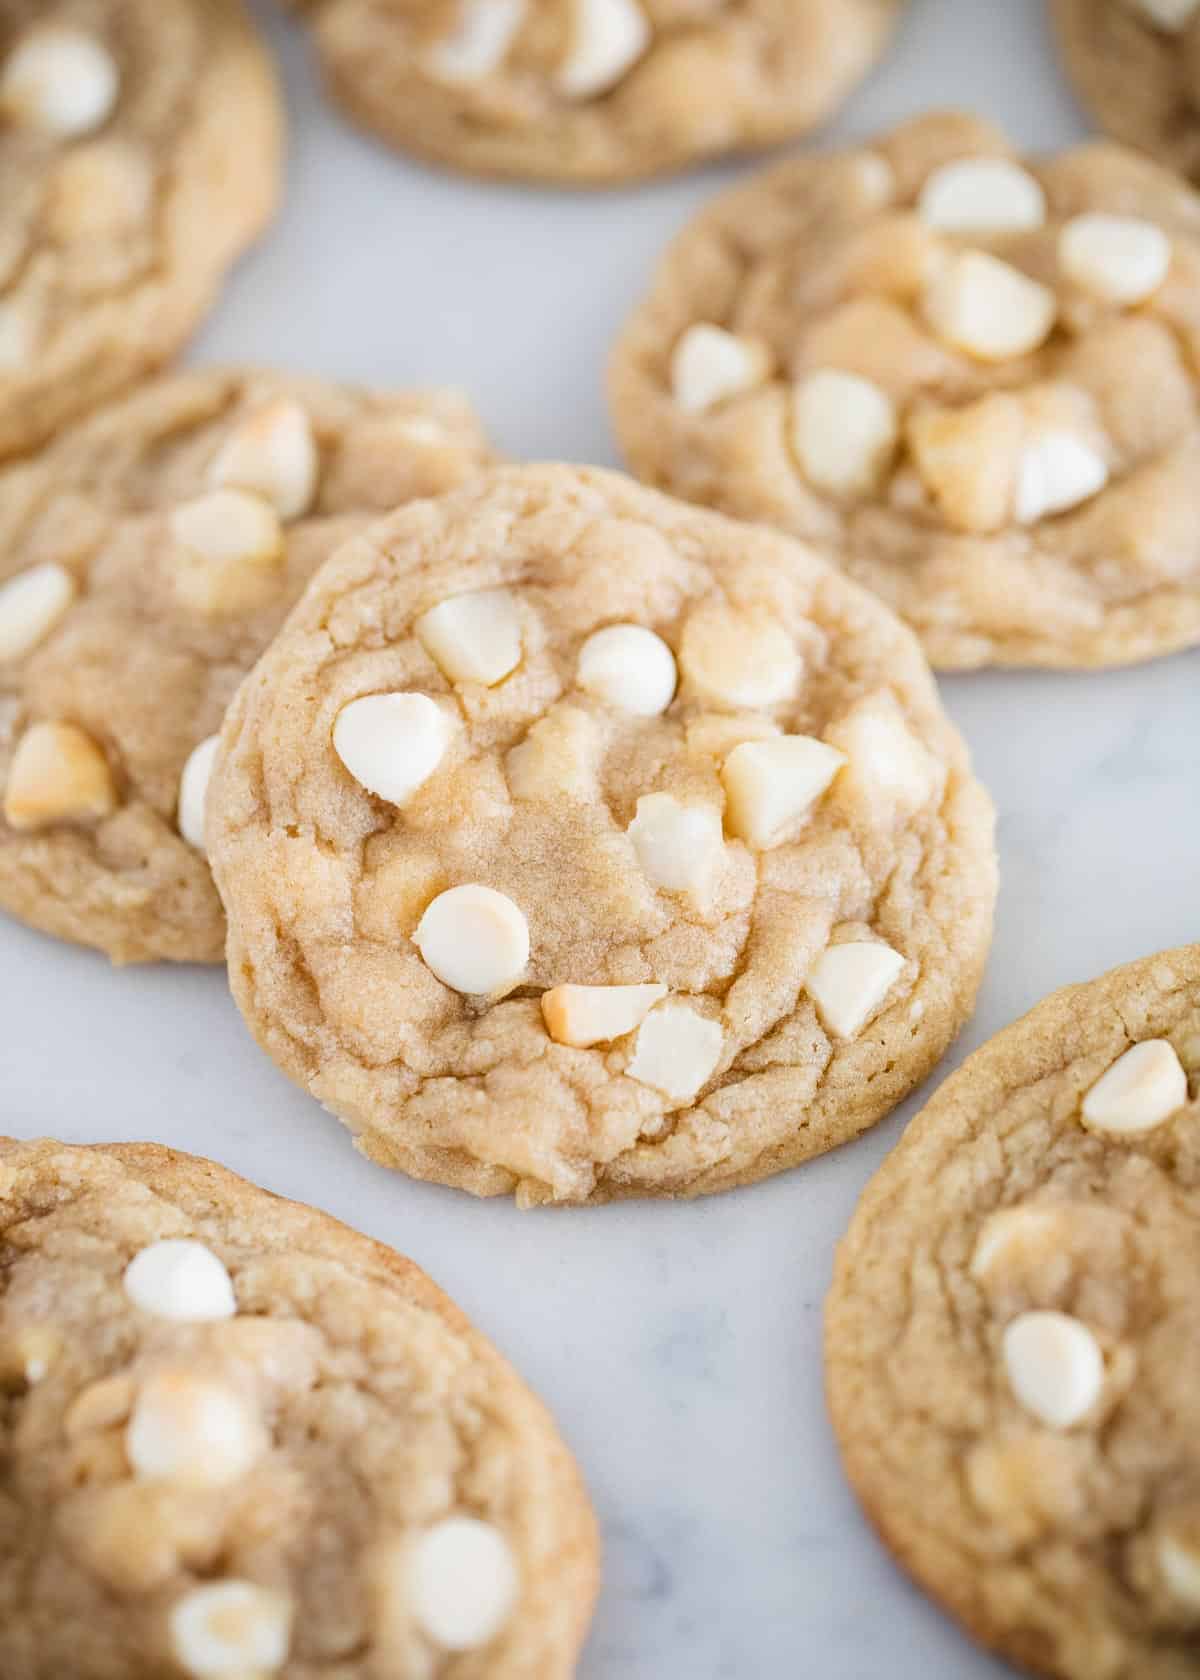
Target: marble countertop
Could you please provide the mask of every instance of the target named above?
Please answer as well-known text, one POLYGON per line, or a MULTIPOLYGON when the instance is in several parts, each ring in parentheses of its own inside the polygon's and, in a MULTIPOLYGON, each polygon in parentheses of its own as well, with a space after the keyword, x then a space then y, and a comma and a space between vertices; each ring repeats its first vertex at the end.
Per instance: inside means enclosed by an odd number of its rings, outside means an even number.
MULTIPOLYGON (((276 1191, 317 1204, 409 1253, 455 1297, 546 1397, 582 1463, 604 1526, 604 1592, 580 1674, 587 1680, 736 1680, 804 1672, 829 1680, 920 1680, 932 1673, 973 1680, 1001 1673, 908 1585, 872 1537, 841 1476, 821 1397, 820 1319, 834 1245, 868 1176, 895 1141, 915 1101, 858 1143, 766 1184, 702 1203, 527 1214, 406 1181, 358 1158, 345 1132, 279 1075, 248 1039, 217 970, 110 970, 103 960, 0 921, 4 1127, 80 1141, 151 1138, 211 1155, 276 1191)), ((250 358, 378 383, 456 382, 472 392, 501 446, 516 455, 613 462, 600 382, 607 347, 667 236, 734 170, 597 198, 473 184, 422 171, 348 131, 319 100, 298 35, 260 8, 286 65, 294 126, 288 199, 275 232, 237 275, 195 358, 250 358)), ((1200 939, 1200 652, 1096 677, 994 674, 947 680, 944 695, 997 802, 1003 881, 996 940, 978 1011, 945 1069, 1054 987, 1180 941, 1200 939)), ((970 101, 1030 147, 1061 145, 1084 131, 1053 59, 1039 0, 916 0, 892 55, 843 115, 833 135, 856 137, 932 104, 970 101)))

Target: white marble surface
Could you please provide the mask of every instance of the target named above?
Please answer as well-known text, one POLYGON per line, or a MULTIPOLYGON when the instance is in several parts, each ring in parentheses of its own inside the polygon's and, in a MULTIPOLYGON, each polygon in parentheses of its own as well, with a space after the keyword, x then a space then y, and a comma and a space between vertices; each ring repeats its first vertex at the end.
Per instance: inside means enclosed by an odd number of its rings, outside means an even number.
MULTIPOLYGON (((861 1189, 914 1105, 856 1145, 764 1186, 700 1204, 527 1214, 409 1183, 357 1158, 345 1133, 268 1066, 246 1036, 217 971, 111 971, 101 959, 1 923, 4 1126, 76 1140, 153 1138, 210 1154, 281 1193, 313 1201, 412 1254, 457 1298, 547 1397, 582 1462, 605 1526, 605 1588, 581 1672, 586 1680, 732 1680, 809 1672, 826 1680, 922 1680, 932 1672, 973 1680, 1000 1673, 904 1582, 869 1534, 842 1480, 822 1404, 819 1329, 833 1246, 861 1189)), ((379 382, 455 381, 472 390, 502 446, 517 454, 611 461, 600 383, 605 348, 663 241, 722 176, 593 198, 473 185, 421 171, 350 133, 319 103, 297 37, 273 19, 270 30, 287 64, 294 130, 288 201, 275 233, 240 273, 196 351, 200 359, 251 357, 379 382)), ((991 674, 946 683, 946 697, 999 804, 1003 883, 997 938, 978 1013, 946 1068, 1054 986, 1200 934, 1200 653, 1094 678, 991 674)), ((972 101, 1030 145, 1058 145, 1082 130, 1049 52, 1039 0, 916 0, 893 55, 847 112, 837 132, 854 136, 933 103, 972 101)))

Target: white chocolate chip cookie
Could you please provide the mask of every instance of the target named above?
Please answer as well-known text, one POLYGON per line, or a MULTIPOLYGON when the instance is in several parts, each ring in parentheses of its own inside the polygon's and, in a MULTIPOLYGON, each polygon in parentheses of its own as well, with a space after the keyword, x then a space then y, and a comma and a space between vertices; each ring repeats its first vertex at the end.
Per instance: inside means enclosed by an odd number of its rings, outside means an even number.
MULTIPOLYGON (((269 373, 206 370, 162 377, 68 430, 33 459, 0 467, 0 906, 46 932, 98 947, 115 960, 221 960, 225 922, 204 855, 205 796, 221 719, 228 699, 326 556, 369 519, 402 503, 452 487, 492 458, 467 402, 451 393, 375 394, 269 373)), ((348 718, 339 744, 357 770, 385 792, 428 773, 444 748, 437 729, 451 726, 438 712, 410 729, 407 765, 372 761, 370 710, 348 718)))
POLYGON ((609 472, 553 466, 501 469, 380 523, 329 561, 228 712, 210 788, 208 845, 230 924, 229 969, 235 997, 257 1039, 283 1069, 349 1125, 367 1155, 417 1176, 528 1204, 709 1192, 756 1179, 835 1146, 878 1120, 930 1069, 971 1009, 990 932, 995 882, 991 811, 910 634, 877 602, 794 541, 672 501, 609 472))
POLYGON ((702 158, 772 144, 815 127, 835 111, 882 50, 903 5, 900 0, 383 0, 302 0, 331 91, 355 118, 396 146, 469 172, 601 185, 678 168, 702 158))
POLYGON ((487 1674, 488 1680, 570 1680, 597 1584, 597 1534, 585 1489, 549 1414, 497 1352, 412 1262, 317 1211, 270 1195, 211 1162, 154 1145, 74 1146, 0 1139, 0 1440, 6 1468, 0 1515, 0 1673, 79 1679, 318 1680, 334 1670, 345 1680, 487 1674))
POLYGON ((230 266, 268 221, 279 190, 282 115, 273 71, 239 0, 6 0, 0 15, 0 458, 31 449, 72 419, 133 384, 177 351, 205 316, 230 266))
POLYGON ((882 1538, 917 1581, 985 1644, 1026 1670, 1058 1680, 1181 1680, 1193 1671, 1200 1617, 1200 1340, 1195 1282, 1200 1258, 1200 945, 1162 953, 1053 995, 978 1051, 944 1083, 867 1187, 840 1248, 826 1318, 827 1390, 849 1479, 882 1538))
POLYGON ((794 159, 720 197, 667 251, 650 295, 625 328, 613 358, 610 386, 615 422, 631 466, 649 483, 725 512, 768 523, 830 549, 852 577, 876 591, 915 629, 933 665, 955 670, 989 665, 1104 666, 1140 660, 1200 642, 1200 197, 1159 166, 1105 143, 1040 160, 1019 159, 995 129, 964 115, 943 112, 906 125, 857 152, 794 159))

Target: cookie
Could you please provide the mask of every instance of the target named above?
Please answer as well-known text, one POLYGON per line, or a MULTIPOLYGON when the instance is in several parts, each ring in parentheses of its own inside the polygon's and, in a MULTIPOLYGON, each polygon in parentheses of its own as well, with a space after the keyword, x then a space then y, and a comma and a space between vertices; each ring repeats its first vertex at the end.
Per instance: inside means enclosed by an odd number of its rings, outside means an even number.
POLYGON ((497 1352, 413 1262, 316 1210, 272 1196, 209 1161, 150 1144, 69 1147, 48 1141, 0 1143, 0 1431, 6 1469, 0 1503, 0 1671, 34 1680, 287 1675, 287 1680, 459 1675, 511 1680, 570 1676, 596 1594, 597 1533, 583 1485, 548 1413, 497 1352))
POLYGON ((313 572, 339 543, 385 509, 457 483, 492 457, 466 400, 449 393, 377 395, 316 381, 257 372, 203 370, 162 377, 68 431, 36 458, 0 470, 0 906, 43 931, 104 950, 116 962, 158 959, 220 961, 225 922, 203 853, 204 789, 213 736, 236 684, 266 646, 313 572))
POLYGON ((381 523, 330 560, 229 711, 211 787, 207 839, 229 922, 230 985, 254 1036, 284 1070, 350 1126, 362 1151, 385 1164, 482 1195, 513 1193, 523 1205, 707 1192, 758 1179, 839 1144, 878 1120, 931 1068, 971 1009, 990 933, 995 881, 991 810, 912 638, 884 608, 799 544, 663 498, 612 472, 554 466, 502 469, 381 523))
POLYGON ((1052 0, 1051 10, 1067 70, 1080 99, 1106 131, 1127 144, 1143 149, 1196 182, 1200 182, 1200 9, 1195 0, 1052 0))
POLYGON ((279 191, 282 115, 273 71, 238 0, 4 0, 0 7, 0 434, 0 457, 31 449, 70 420, 137 381, 175 352, 204 318, 230 265, 262 229, 272 212, 279 191))
POLYGON ((1196 1289, 1200 1237, 1200 945, 1121 967, 1096 982, 1059 991, 968 1059, 913 1122, 866 1190, 838 1255, 826 1326, 828 1398, 847 1470, 872 1522, 907 1570, 978 1638, 1032 1672, 1070 1680, 1179 1680, 1194 1673, 1200 1616, 1200 1305, 1196 1289))
POLYGON ((598 185, 674 170, 703 158, 781 141, 816 126, 835 111, 881 52, 900 13, 902 0, 741 0, 731 7, 718 0, 400 0, 309 0, 306 5, 329 88, 354 118, 396 147, 472 173, 598 185))
POLYGON ((1017 160, 998 131, 963 114, 936 114, 902 127, 859 152, 794 159, 720 197, 668 250, 650 295, 623 331, 611 368, 611 402, 623 448, 635 471, 651 483, 732 514, 765 521, 832 549, 849 574, 881 595, 917 632, 933 664, 951 670, 991 665, 1104 666, 1134 661, 1200 642, 1200 197, 1160 167, 1109 144, 1083 146, 1046 161, 1017 160))

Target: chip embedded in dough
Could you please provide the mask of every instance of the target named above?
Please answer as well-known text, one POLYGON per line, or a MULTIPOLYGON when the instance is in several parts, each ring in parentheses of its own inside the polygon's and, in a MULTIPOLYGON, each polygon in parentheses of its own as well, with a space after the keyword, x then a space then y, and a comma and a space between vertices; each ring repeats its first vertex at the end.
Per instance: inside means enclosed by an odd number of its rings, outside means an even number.
POLYGON ((483 1195, 513 1193, 522 1205, 710 1192, 759 1178, 843 1142, 885 1114, 934 1063, 971 1008, 989 936, 995 885, 991 811, 910 634, 879 604, 791 539, 733 523, 595 469, 503 468, 379 523, 331 559, 228 713, 208 798, 208 851, 230 919, 230 978, 254 1036, 287 1072, 351 1127, 360 1148, 383 1163, 483 1195), (439 762, 398 807, 348 775, 330 730, 362 693, 418 696, 462 719, 439 762), (622 626, 621 648, 656 649, 654 705, 637 703, 583 652, 607 626, 622 626), (464 655, 509 642, 519 629, 519 663, 499 660, 490 683, 462 678, 464 655), (847 941, 887 962, 827 976, 822 954, 847 941), (898 799, 891 759, 898 741, 913 759, 898 799))
POLYGON ((950 670, 999 665, 1087 668, 1128 664, 1200 642, 1200 194, 1157 164, 1110 144, 1089 144, 1046 158, 1022 160, 994 127, 960 113, 935 113, 877 137, 867 149, 790 160, 720 196, 666 251, 650 293, 621 333, 610 368, 610 397, 618 435, 633 471, 652 484, 739 517, 765 522, 831 550, 850 575, 882 596, 916 631, 933 665, 950 670))
POLYGON ((1200 1609, 1200 1458, 1194 1285, 1200 1222, 1200 945, 1161 953, 1054 994, 967 1059, 914 1120, 866 1189, 839 1249, 826 1315, 827 1394, 847 1473, 873 1524, 913 1577, 983 1643, 1021 1668, 1059 1680, 1095 1680, 1098 1674, 1168 1680, 1191 1668, 1200 1609))
POLYGON ((599 1579, 597 1529, 584 1486, 548 1412, 501 1356, 411 1261, 316 1210, 271 1195, 209 1161, 152 1144, 81 1147, 0 1139, 0 1381, 0 1443, 7 1468, 5 1545, 0 1552, 0 1673, 36 1672, 87 1680, 316 1675, 308 1653, 335 1650, 344 1680, 451 1673, 465 1662, 496 1680, 571 1680, 599 1579))

